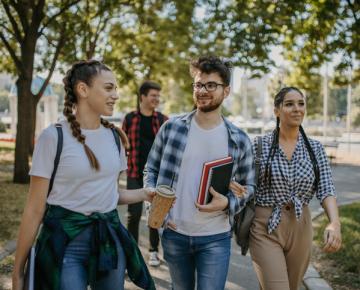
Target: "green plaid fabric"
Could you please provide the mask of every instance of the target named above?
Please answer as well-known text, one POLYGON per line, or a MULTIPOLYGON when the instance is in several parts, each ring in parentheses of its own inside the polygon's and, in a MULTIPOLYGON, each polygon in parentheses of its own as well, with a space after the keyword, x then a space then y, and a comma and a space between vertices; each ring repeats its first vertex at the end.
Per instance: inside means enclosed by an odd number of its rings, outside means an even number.
POLYGON ((88 266, 88 274, 90 285, 99 277, 108 271, 117 267, 117 261, 118 257, 115 244, 114 239, 110 231, 110 227, 114 230, 122 246, 126 256, 126 267, 129 278, 138 286, 143 289, 147 289, 151 290, 156 289, 154 282, 149 272, 138 247, 136 243, 120 221, 116 210, 106 213, 94 213, 88 216, 62 208, 58 206, 48 206, 41 231, 36 244, 35 277, 35 289, 40 290, 59 290, 62 262, 67 244, 88 226, 94 227, 94 231, 93 244, 88 266))

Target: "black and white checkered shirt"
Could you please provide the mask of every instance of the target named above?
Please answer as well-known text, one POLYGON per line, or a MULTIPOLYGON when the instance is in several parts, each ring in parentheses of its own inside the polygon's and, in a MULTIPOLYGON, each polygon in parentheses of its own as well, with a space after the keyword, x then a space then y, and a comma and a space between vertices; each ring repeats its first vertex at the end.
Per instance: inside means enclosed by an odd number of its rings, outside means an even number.
MULTIPOLYGON (((272 141, 272 133, 262 136, 262 151, 258 185, 256 192, 256 204, 262 206, 269 206, 274 207, 268 223, 268 233, 270 234, 279 224, 281 220, 281 209, 285 204, 292 203, 295 208, 296 218, 299 219, 302 213, 303 206, 308 205, 314 194, 321 203, 327 196, 336 196, 335 189, 333 183, 330 166, 323 145, 319 142, 309 138, 310 144, 313 150, 318 163, 320 174, 320 179, 317 192, 315 192, 315 176, 312 163, 302 136, 300 132, 296 147, 290 162, 281 147, 277 151, 271 164, 272 177, 271 178, 271 190, 269 189, 268 184, 264 177, 265 168, 272 141)), ((254 152, 257 150, 257 140, 255 139, 253 144, 254 152)))

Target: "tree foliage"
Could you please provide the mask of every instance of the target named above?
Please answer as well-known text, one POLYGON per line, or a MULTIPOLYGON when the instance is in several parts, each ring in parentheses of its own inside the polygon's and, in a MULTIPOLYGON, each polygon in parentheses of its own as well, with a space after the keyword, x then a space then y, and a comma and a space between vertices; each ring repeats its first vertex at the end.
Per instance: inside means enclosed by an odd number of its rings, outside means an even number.
POLYGON ((318 69, 324 62, 331 61, 335 54, 340 55, 341 59, 336 68, 339 83, 345 83, 348 81, 345 72, 352 67, 355 71, 355 76, 354 80, 359 77, 359 68, 354 68, 353 65, 355 61, 360 61, 360 2, 355 0, 308 0, 299 2, 298 10, 293 13, 289 23, 290 27, 284 34, 285 36, 283 43, 287 49, 286 57, 294 62, 303 74, 307 75, 318 69))
MULTIPOLYGON (((284 56, 291 66, 287 70, 286 84, 297 86, 305 90, 308 98, 308 115, 315 115, 322 112, 322 93, 323 82, 320 72, 320 68, 327 62, 332 62, 335 56, 340 57, 335 70, 335 76, 330 84, 335 89, 336 85, 343 85, 348 83, 349 79, 349 68, 353 69, 353 82, 359 81, 359 67, 354 66, 355 63, 360 61, 360 48, 359 44, 360 26, 360 2, 353 0, 307 0, 303 1, 283 1, 279 4, 281 8, 276 15, 276 22, 280 24, 279 28, 280 36, 280 43, 285 49, 284 56)), ((341 111, 339 104, 335 105, 335 95, 329 98, 330 103, 329 112, 332 112, 334 108, 341 111)))
POLYGON ((146 79, 151 79, 160 83, 163 87, 163 98, 166 102, 166 111, 182 111, 191 104, 190 85, 190 80, 188 72, 188 61, 191 56, 192 35, 194 30, 193 21, 193 15, 195 7, 195 1, 137 1, 129 6, 112 26, 109 35, 109 44, 104 57, 105 62, 111 66, 117 74, 120 85, 124 86, 127 94, 122 96, 120 106, 135 108, 137 99, 136 94, 140 82, 146 79), (174 95, 175 90, 178 94, 174 95))
POLYGON ((1 62, 2 67, 17 76, 18 108, 18 118, 16 142, 14 174, 14 182, 25 183, 29 181, 28 170, 29 170, 28 159, 33 147, 36 112, 36 107, 50 79, 55 68, 58 57, 69 33, 66 12, 75 4, 81 0, 61 0, 47 1, 43 0, 33 1, 13 1, 1 0, 0 13, 0 27, 1 53, 6 56, 9 61, 3 59, 1 62), (32 93, 31 86, 33 76, 44 68, 48 68, 48 74, 42 86, 38 92, 32 93))
POLYGON ((320 106, 321 85, 319 67, 336 53, 342 56, 338 69, 340 82, 344 71, 356 60, 360 60, 359 41, 359 0, 307 0, 303 1, 237 0, 190 0, 186 1, 170 0, 58 0, 16 1, 0 0, 0 67, 17 76, 19 111, 14 180, 20 182, 28 181, 28 157, 33 141, 36 106, 57 64, 63 67, 79 59, 99 58, 112 67, 117 75, 121 89, 121 108, 136 107, 136 90, 142 80, 151 79, 160 83, 163 88, 164 112, 177 112, 192 109, 191 82, 187 65, 192 57, 205 54, 218 54, 231 60, 234 64, 252 72, 254 77, 267 71, 274 65, 268 56, 273 45, 284 45, 286 58, 294 64, 285 80, 289 83, 306 89, 310 110, 318 114, 320 106), (30 89, 32 77, 37 73, 45 70, 49 72, 43 87, 36 95, 30 89))
POLYGON ((120 17, 121 12, 126 11, 126 7, 135 1, 127 0, 102 0, 98 1, 82 0, 73 9, 68 12, 70 15, 68 24, 71 25, 73 33, 69 38, 64 47, 60 61, 64 64, 70 64, 76 61, 87 59, 102 58, 105 52, 106 47, 108 43, 108 34, 114 20, 120 17))

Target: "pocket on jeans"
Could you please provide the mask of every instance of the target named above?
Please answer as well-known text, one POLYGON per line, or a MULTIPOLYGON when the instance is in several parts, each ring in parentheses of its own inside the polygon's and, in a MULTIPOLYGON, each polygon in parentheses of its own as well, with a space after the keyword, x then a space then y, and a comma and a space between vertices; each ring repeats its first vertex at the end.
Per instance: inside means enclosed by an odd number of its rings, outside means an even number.
POLYGON ((183 236, 183 235, 180 234, 171 229, 167 228, 163 231, 162 239, 165 240, 174 240, 174 241, 178 240, 182 240, 183 236))

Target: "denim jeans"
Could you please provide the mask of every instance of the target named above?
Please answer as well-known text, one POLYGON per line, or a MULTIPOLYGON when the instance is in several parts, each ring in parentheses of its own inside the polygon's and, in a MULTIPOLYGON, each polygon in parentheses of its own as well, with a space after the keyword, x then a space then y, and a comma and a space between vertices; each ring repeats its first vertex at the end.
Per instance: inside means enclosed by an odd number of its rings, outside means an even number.
POLYGON ((170 273, 174 290, 191 290, 195 288, 195 275, 198 290, 219 290, 224 289, 229 266, 231 239, 231 232, 227 232, 208 236, 187 236, 176 232, 169 229, 165 229, 161 239, 164 252, 164 257, 169 266, 170 273))
MULTIPOLYGON (((92 227, 88 227, 69 243, 65 251, 61 274, 61 283, 60 290, 86 290, 88 283, 87 264, 89 259, 91 248, 92 227)), ((115 238, 118 255, 118 267, 108 272, 95 282, 95 285, 91 285, 91 290, 111 290, 115 289, 120 290, 124 290, 124 281, 126 262, 126 258, 118 238, 115 238)), ((114 231, 113 236, 115 237, 114 231)))

